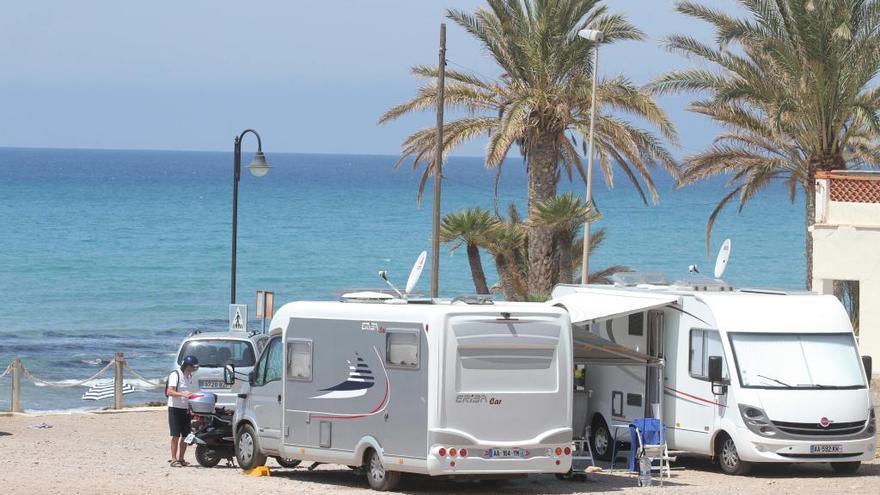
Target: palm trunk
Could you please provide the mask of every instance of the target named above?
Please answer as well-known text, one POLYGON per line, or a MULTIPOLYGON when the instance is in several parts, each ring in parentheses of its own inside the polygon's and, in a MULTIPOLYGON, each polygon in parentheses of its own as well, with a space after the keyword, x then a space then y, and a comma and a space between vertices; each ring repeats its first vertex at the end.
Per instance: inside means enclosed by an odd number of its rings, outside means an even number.
POLYGON ((813 243, 812 228, 815 222, 815 212, 816 208, 815 199, 815 174, 811 171, 808 176, 804 189, 806 209, 805 220, 805 245, 806 267, 806 286, 807 290, 812 290, 813 274, 813 243))
POLYGON ((487 283, 480 256, 479 249, 476 244, 468 243, 466 247, 471 273, 475 288, 477 294, 489 294, 487 283))
MULTIPOLYGON (((557 163, 558 153, 555 136, 538 132, 528 149, 528 218, 534 220, 538 204, 555 196, 557 188, 557 163)), ((554 267, 553 238, 553 228, 533 224, 529 229, 528 242, 528 292, 534 295, 551 293, 554 267)))
POLYGON ((573 272, 572 249, 572 240, 570 236, 567 232, 560 232, 558 236, 558 254, 559 258, 558 275, 558 283, 568 284, 572 283, 573 272))
POLYGON ((498 254, 494 256, 496 267, 500 280, 501 288, 505 298, 508 301, 518 301, 522 300, 516 289, 516 285, 510 272, 511 267, 505 255, 498 254))

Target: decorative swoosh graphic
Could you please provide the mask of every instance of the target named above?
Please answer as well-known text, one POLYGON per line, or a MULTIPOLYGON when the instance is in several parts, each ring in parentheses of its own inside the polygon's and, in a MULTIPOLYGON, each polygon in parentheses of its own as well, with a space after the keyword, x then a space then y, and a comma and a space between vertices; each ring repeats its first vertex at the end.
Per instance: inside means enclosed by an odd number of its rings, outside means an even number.
MULTIPOLYGON (((309 417, 313 419, 358 419, 376 415, 382 413, 385 409, 390 399, 390 383, 387 371, 384 365, 384 360, 375 345, 373 348, 382 369, 385 379, 385 388, 383 397, 378 405, 368 412, 364 413, 341 414, 329 412, 320 412, 310 413, 309 417)), ((372 384, 364 389, 364 394, 366 393, 366 389, 370 388, 372 384)))
POLYGON ((348 360, 349 375, 346 380, 334 386, 319 390, 327 393, 313 397, 313 399, 342 399, 359 397, 365 395, 369 389, 374 385, 374 378, 371 370, 362 357, 355 353, 354 361, 348 360))

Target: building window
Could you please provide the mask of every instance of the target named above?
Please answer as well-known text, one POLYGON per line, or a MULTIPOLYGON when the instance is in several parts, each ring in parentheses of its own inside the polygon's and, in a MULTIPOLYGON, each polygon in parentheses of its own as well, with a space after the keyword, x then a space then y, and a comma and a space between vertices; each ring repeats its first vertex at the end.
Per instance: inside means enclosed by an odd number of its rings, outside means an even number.
POLYGON ((644 333, 644 313, 635 313, 628 316, 628 331, 629 335, 642 336, 644 333))
POLYGON ((288 342, 288 358, 287 375, 288 379, 307 381, 311 380, 312 374, 312 342, 308 340, 294 340, 288 342))
POLYGON ((389 330, 386 334, 386 361, 389 366, 405 368, 419 368, 419 334, 415 331, 401 331, 389 330))

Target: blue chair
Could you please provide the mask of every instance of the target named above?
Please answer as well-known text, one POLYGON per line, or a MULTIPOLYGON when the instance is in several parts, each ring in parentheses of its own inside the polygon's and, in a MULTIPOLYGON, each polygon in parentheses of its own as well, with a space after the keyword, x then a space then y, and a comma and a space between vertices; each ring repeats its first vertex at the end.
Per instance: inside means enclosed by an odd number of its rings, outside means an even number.
POLYGON ((675 459, 668 456, 668 452, 665 435, 666 426, 656 418, 641 418, 633 420, 629 427, 631 442, 631 447, 628 458, 629 462, 628 466, 630 471, 638 471, 638 458, 644 456, 648 458, 654 470, 654 461, 659 461, 659 466, 661 485, 664 469, 668 477, 670 473, 669 462, 675 459))

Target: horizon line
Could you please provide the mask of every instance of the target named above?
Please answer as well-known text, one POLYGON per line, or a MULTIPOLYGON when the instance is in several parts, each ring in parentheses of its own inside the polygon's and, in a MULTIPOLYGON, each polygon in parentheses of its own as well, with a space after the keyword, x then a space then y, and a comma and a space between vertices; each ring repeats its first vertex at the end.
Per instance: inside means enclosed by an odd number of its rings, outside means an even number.
MULTIPOLYGON (((101 148, 60 146, 56 147, 52 146, 14 146, 0 145, 0 150, 46 150, 69 151, 125 151, 148 152, 172 152, 195 153, 228 153, 232 154, 233 150, 187 149, 155 148, 101 148)), ((263 151, 268 155, 276 153, 280 154, 303 155, 323 155, 356 156, 400 157, 400 154, 382 153, 327 152, 295 151, 263 151)), ((485 159, 485 157, 480 155, 462 155, 452 154, 448 158, 470 158, 485 159)))

